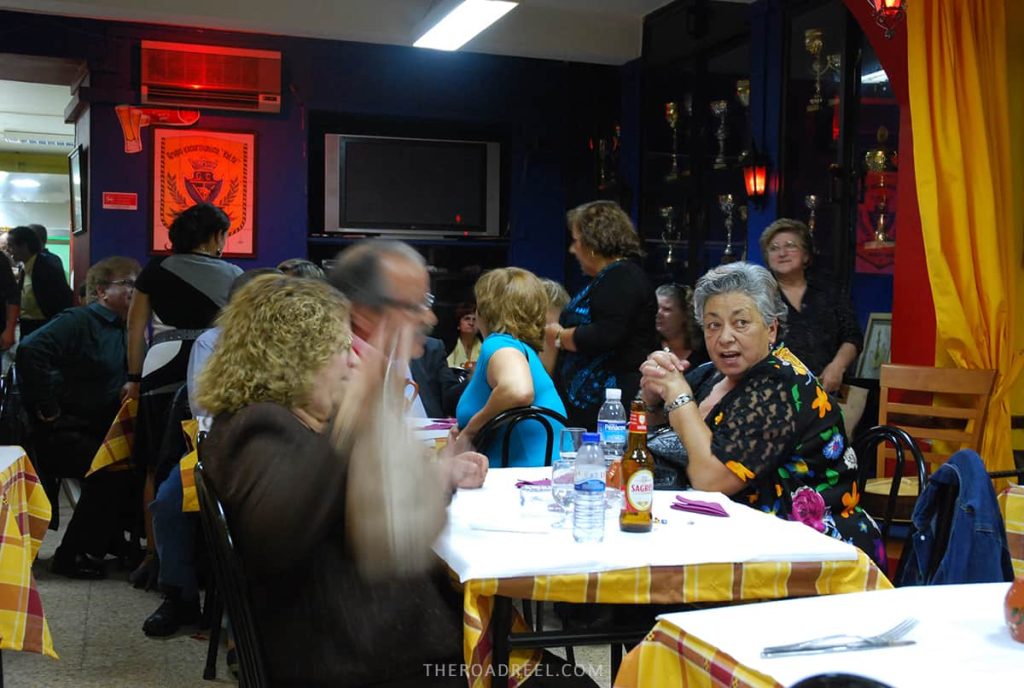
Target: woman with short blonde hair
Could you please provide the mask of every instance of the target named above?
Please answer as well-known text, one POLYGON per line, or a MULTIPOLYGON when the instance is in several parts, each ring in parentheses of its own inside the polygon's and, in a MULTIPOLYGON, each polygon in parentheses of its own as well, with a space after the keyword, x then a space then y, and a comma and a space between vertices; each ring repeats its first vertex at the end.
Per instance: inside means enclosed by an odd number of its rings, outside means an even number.
MULTIPOLYGON (((484 341, 475 371, 457 407, 457 417, 462 436, 471 442, 486 423, 504 410, 531 405, 546 408, 564 416, 565 408, 537 353, 543 347, 543 331, 548 300, 544 286, 534 274, 524 269, 512 267, 497 269, 484 274, 475 286, 478 322, 484 341)), ((511 435, 510 466, 545 465, 546 432, 538 422, 527 422, 517 425, 511 435)), ((489 458, 492 467, 496 466, 505 437, 501 436, 479 450, 489 458)), ((555 433, 562 425, 555 422, 555 433)))

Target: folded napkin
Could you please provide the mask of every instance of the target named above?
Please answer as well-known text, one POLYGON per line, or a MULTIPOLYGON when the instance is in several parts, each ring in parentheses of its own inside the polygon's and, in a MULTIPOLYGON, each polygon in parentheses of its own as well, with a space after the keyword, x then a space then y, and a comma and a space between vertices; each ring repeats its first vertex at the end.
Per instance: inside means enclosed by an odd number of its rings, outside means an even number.
POLYGON ((713 516, 726 517, 729 515, 722 506, 716 503, 690 499, 684 497, 679 495, 671 505, 671 509, 713 516))
POLYGON ((551 479, 542 479, 540 480, 531 481, 525 480, 518 480, 515 485, 517 489, 526 486, 551 486, 551 479))

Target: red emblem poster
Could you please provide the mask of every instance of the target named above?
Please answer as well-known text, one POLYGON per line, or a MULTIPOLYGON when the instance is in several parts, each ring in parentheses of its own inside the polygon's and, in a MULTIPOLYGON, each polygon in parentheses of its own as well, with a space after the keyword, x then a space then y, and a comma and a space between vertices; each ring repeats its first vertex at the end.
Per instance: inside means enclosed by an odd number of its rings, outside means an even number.
POLYGON ((253 192, 255 185, 255 134, 188 130, 154 129, 154 131, 153 206, 151 251, 155 253, 169 253, 171 248, 168 236, 169 227, 179 212, 198 203, 207 202, 221 208, 231 221, 224 253, 225 257, 255 257, 255 225, 253 192))

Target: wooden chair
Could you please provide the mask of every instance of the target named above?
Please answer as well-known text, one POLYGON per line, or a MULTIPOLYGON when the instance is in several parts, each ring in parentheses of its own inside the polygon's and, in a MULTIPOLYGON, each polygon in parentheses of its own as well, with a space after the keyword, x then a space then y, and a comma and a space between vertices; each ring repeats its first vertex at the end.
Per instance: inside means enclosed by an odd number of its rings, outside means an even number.
MULTIPOLYGON (((962 449, 980 450, 987 406, 995 378, 995 371, 940 368, 891 364, 881 366, 879 410, 879 424, 893 426, 904 430, 917 442, 930 473, 954 453, 962 449)), ((892 467, 896 457, 894 449, 883 445, 878 447, 876 461, 876 478, 866 481, 861 504, 869 513, 883 513, 892 485, 892 467)), ((907 476, 900 483, 894 519, 909 520, 921 486, 919 477, 907 476)))

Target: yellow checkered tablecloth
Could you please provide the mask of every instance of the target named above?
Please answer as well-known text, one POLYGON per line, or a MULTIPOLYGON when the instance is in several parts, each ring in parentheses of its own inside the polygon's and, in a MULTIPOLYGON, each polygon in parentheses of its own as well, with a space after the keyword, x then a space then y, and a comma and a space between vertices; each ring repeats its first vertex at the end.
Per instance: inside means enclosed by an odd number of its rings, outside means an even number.
POLYGON ((37 554, 51 517, 51 506, 29 459, 21 447, 0 447, 0 483, 0 522, 3 532, 0 542, 0 649, 37 652, 57 659, 41 600, 32 572, 32 564, 37 554))
POLYGON ((1024 486, 1014 485, 1003 491, 998 498, 1001 511, 1004 519, 1008 544, 1015 576, 1024 578, 1024 486))
POLYGON ((87 477, 100 470, 125 470, 132 467, 131 463, 135 423, 138 411, 138 399, 127 398, 123 403, 112 423, 85 476, 87 477))
MULTIPOLYGON (((597 573, 468 580, 464 584, 464 654, 471 688, 486 688, 490 683, 492 645, 490 629, 495 595, 523 599, 585 603, 655 604, 722 603, 856 592, 892 588, 891 583, 861 551, 856 560, 813 562, 759 562, 640 568, 597 573)), ((509 684, 514 688, 522 684, 538 664, 540 651, 516 650, 510 655, 509 684)), ((513 632, 528 630, 520 617, 513 621, 513 632)), ((647 686, 645 682, 622 685, 647 686)), ((662 685, 689 685, 677 682, 662 685)), ((770 682, 749 685, 775 685, 770 682)))

